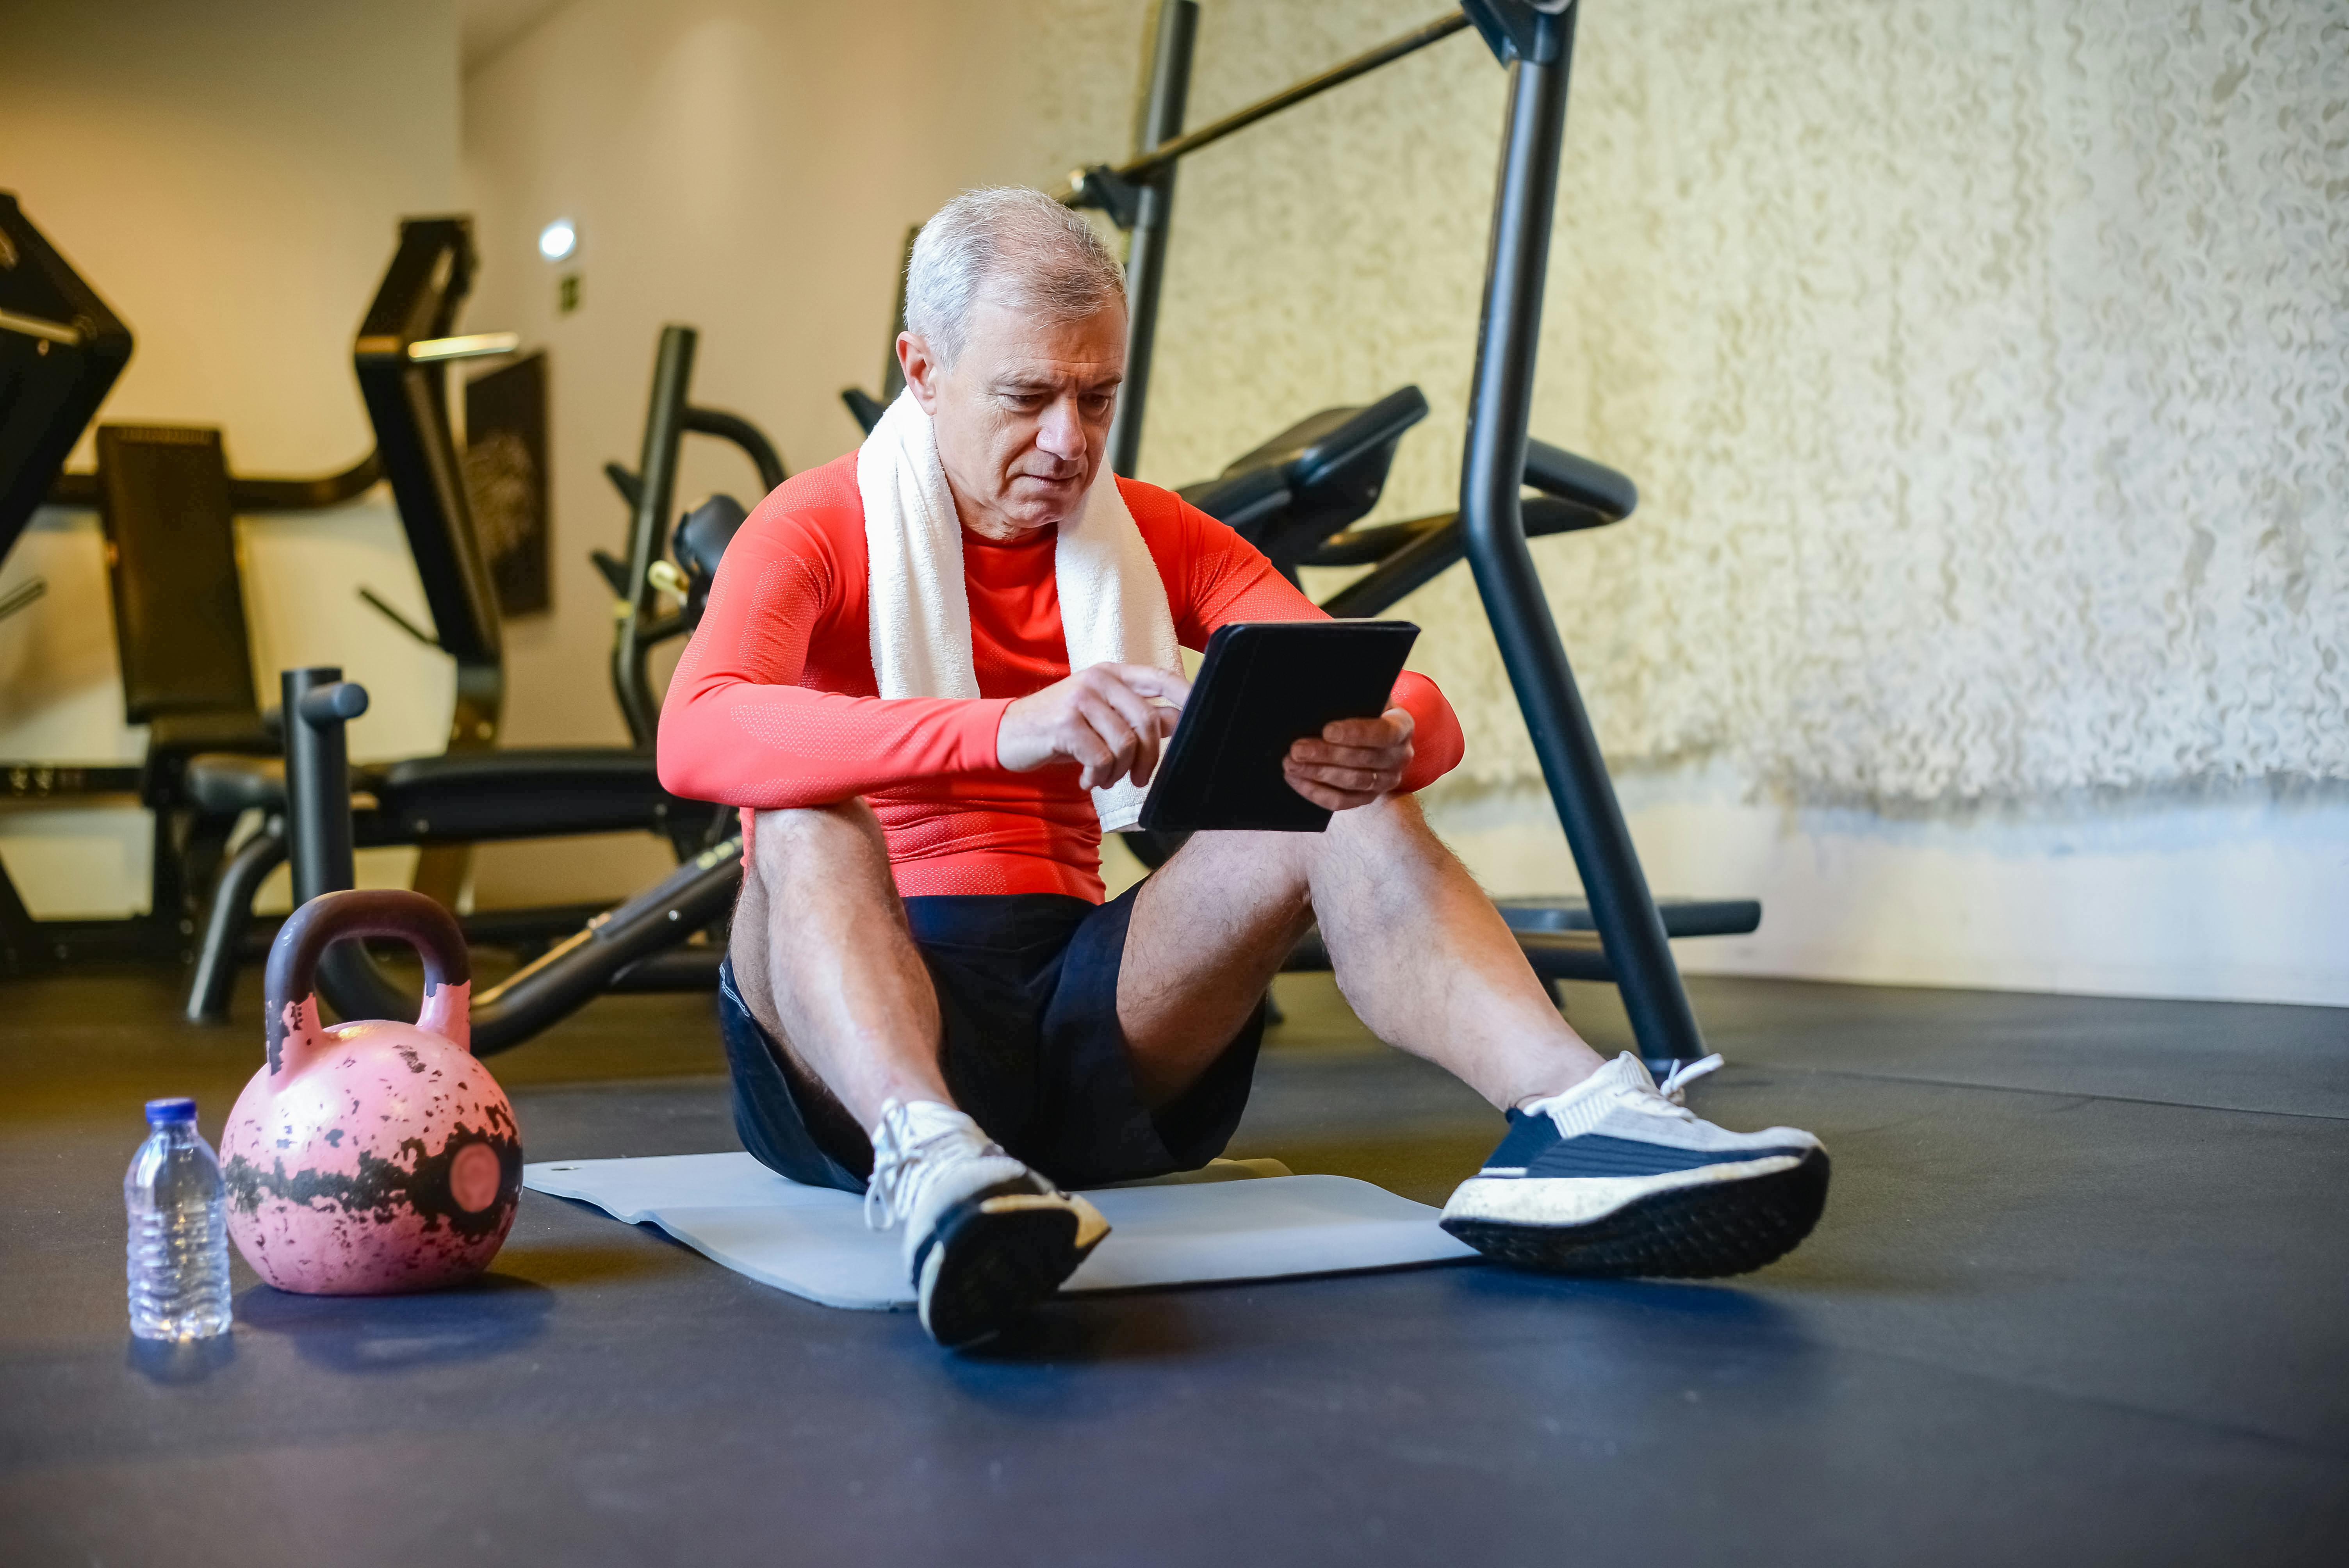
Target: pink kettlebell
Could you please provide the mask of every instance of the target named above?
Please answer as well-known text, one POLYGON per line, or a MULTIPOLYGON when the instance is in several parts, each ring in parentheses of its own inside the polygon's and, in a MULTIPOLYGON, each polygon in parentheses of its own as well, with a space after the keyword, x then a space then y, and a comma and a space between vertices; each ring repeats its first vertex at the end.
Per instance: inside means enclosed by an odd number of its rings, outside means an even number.
POLYGON ((456 922, 430 899, 405 891, 338 891, 309 900, 287 920, 273 945, 266 974, 266 1062, 236 1100, 220 1146, 228 1196, 228 1228, 244 1259, 271 1284, 292 1293, 368 1295, 427 1290, 460 1284, 483 1272, 500 1249, 515 1218, 523 1160, 511 1102, 486 1068, 469 1052, 469 954, 456 922), (416 1025, 378 1019, 322 1027, 314 983, 318 962, 333 941, 370 936, 402 938, 420 954, 426 973, 422 1012, 416 1025))

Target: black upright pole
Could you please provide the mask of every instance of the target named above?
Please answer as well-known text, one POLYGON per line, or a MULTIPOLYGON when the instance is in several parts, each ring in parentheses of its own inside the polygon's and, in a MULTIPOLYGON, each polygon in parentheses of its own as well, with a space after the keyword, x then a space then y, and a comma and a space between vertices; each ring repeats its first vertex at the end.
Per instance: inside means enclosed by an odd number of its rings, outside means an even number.
POLYGON ((288 806, 287 834, 294 903, 297 907, 324 892, 352 888, 355 877, 355 849, 349 807, 350 779, 345 719, 364 712, 367 698, 363 688, 343 682, 339 667, 316 666, 285 670, 280 677, 288 806))
POLYGON ((1526 461, 1529 410, 1566 110, 1576 7, 1558 15, 1533 14, 1530 34, 1512 66, 1506 135, 1497 186, 1486 285, 1462 480, 1462 504, 1468 558, 1643 1056, 1651 1061, 1701 1057, 1703 1044, 1527 546, 1519 499, 1526 461))
MULTIPOLYGON (((1127 256, 1129 331, 1124 377, 1106 449, 1112 472, 1132 478, 1137 463, 1174 199, 1175 167, 1171 163, 1153 173, 1142 185, 1127 256)), ((1139 132, 1143 153, 1182 134, 1198 15, 1196 0, 1162 0, 1150 86, 1139 132)))
MULTIPOLYGON (((340 668, 322 666, 285 670, 280 679, 286 768, 288 846, 294 900, 296 908, 323 893, 355 886, 355 844, 347 736, 347 722, 365 713, 368 699, 364 687, 343 680, 340 668)), ((358 944, 337 944, 320 960, 319 986, 344 1018, 414 1016, 414 1010, 402 992, 378 970, 358 944)))
POLYGON ((698 336, 693 328, 674 324, 664 327, 657 353, 630 531, 628 606, 615 640, 611 676, 635 748, 647 751, 654 746, 658 719, 643 671, 651 648, 640 636, 640 627, 654 617, 654 590, 648 573, 661 551, 663 531, 672 511, 682 437, 688 426, 688 403, 698 336))

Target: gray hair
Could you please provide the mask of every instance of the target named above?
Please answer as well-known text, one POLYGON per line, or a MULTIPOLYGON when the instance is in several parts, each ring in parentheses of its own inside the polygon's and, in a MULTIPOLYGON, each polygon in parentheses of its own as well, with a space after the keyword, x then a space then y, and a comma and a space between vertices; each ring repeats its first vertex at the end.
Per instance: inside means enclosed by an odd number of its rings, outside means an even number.
POLYGON ((999 302, 1024 308, 1057 324, 1083 319, 1125 298, 1124 273, 1112 253, 1085 219, 1042 191, 1020 186, 968 190, 949 201, 921 229, 908 256, 905 318, 907 330, 926 339, 943 365, 951 365, 966 344, 969 315, 985 286, 993 284, 999 302))

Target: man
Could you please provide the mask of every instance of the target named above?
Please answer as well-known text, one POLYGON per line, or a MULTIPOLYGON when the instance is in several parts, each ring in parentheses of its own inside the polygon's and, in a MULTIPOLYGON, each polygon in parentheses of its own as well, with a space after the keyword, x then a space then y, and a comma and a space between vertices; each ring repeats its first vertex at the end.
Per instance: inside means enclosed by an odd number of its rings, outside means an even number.
POLYGON ((1122 272, 1085 222, 1034 191, 988 189, 956 198, 923 229, 908 265, 904 396, 861 449, 779 487, 737 533, 665 700, 659 771, 671 791, 743 808, 746 874, 719 1000, 742 1139, 754 1156, 792 1180, 864 1192, 871 1222, 900 1225, 925 1326, 942 1345, 971 1343, 1057 1288, 1108 1230, 1093 1207, 1062 1190, 1197 1167, 1222 1151, 1245 1106, 1270 978, 1317 919, 1343 995, 1380 1038, 1446 1067, 1509 1116, 1507 1137, 1446 1206, 1445 1226, 1490 1254, 1578 1274, 1714 1275, 1759 1267, 1801 1241, 1824 1203, 1827 1157, 1806 1132, 1728 1133, 1692 1116, 1629 1054, 1606 1063, 1562 1020, 1486 896, 1425 826, 1412 794, 1458 763, 1462 732, 1433 683, 1406 673, 1382 717, 1336 724, 1293 747, 1284 765, 1290 787, 1336 813, 1323 834, 1200 833, 1128 894, 1102 903, 1099 834, 1129 820, 1187 692, 1173 642, 1198 648, 1219 624, 1320 616, 1251 546, 1167 491, 1106 474, 1102 455, 1123 369, 1125 316, 1122 272))

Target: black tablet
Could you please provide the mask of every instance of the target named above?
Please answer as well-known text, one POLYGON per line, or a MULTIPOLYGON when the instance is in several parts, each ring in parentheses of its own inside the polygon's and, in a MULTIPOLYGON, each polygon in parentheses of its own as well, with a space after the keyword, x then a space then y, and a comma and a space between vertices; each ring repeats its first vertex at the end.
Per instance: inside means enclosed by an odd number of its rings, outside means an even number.
POLYGON ((1381 716, 1420 628, 1407 621, 1327 621, 1227 624, 1212 634, 1193 690, 1152 782, 1140 820, 1143 829, 1158 831, 1240 830, 1320 832, 1333 813, 1294 791, 1281 769, 1290 745, 1340 719, 1381 716))

